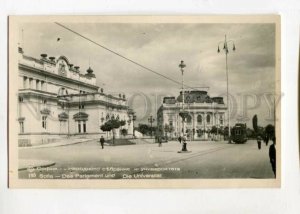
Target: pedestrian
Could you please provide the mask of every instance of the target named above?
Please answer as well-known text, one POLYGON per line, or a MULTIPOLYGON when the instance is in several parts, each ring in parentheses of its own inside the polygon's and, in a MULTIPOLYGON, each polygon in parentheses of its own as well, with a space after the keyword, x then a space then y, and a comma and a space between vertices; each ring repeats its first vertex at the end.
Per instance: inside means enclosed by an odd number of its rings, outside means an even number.
POLYGON ((272 140, 274 142, 272 143, 274 144, 270 145, 269 150, 269 155, 270 161, 272 168, 275 178, 276 178, 276 146, 275 148, 276 143, 276 139, 274 136, 272 140))
POLYGON ((158 136, 158 146, 161 147, 162 145, 162 140, 161 136, 158 136))
POLYGON ((185 134, 182 139, 183 144, 182 151, 187 151, 187 138, 185 134))
POLYGON ((104 140, 103 136, 101 136, 100 141, 102 148, 103 150, 104 148, 104 144, 105 140, 104 140))
POLYGON ((269 138, 269 136, 266 136, 266 146, 268 146, 269 138))
POLYGON ((259 135, 257 138, 258 149, 260 150, 261 148, 261 137, 259 135))
POLYGON ((180 135, 178 138, 179 143, 181 143, 182 139, 182 137, 180 135))

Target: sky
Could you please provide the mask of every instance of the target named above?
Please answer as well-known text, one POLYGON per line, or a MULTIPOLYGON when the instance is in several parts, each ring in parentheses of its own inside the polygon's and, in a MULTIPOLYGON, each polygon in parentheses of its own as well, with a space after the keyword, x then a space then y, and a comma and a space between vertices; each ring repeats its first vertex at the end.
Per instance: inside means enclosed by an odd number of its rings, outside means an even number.
MULTIPOLYGON (((141 24, 130 23, 126 24, 112 23, 61 23, 73 30, 128 58, 177 81, 181 83, 181 73, 178 66, 181 60, 185 61, 184 84, 193 87, 208 87, 209 96, 223 96, 226 104, 226 80, 225 57, 223 46, 225 34, 228 40, 232 40, 236 47, 236 51, 232 51, 232 43, 229 43, 228 63, 229 85, 229 91, 231 99, 232 121, 245 123, 252 129, 252 118, 254 114, 258 114, 258 125, 263 126, 274 123, 273 118, 273 97, 269 95, 275 93, 275 24, 163 24, 141 24), (217 52, 219 43, 221 53, 217 52)), ((115 94, 125 93, 129 104, 137 114, 137 123, 146 123, 151 114, 156 118, 156 110, 161 105, 163 96, 178 96, 181 85, 163 78, 131 63, 104 49, 53 23, 25 23, 20 25, 19 32, 20 44, 23 48, 26 55, 39 58, 41 53, 45 53, 49 56, 65 55, 72 64, 80 66, 81 73, 85 73, 90 65, 96 75, 98 87, 104 88, 104 92, 115 94), (57 38, 61 39, 57 43, 57 38)))

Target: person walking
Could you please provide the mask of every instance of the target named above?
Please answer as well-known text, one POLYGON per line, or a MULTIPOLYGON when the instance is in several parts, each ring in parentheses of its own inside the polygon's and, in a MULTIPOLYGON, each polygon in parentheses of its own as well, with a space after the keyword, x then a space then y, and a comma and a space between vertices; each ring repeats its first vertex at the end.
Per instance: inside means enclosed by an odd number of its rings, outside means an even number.
POLYGON ((276 139, 275 137, 272 139, 273 143, 274 144, 270 145, 269 150, 269 155, 270 161, 272 168, 275 178, 276 178, 276 149, 275 144, 276 146, 276 139))
POLYGON ((261 137, 259 135, 257 138, 258 149, 260 150, 261 148, 261 137))
POLYGON ((161 147, 162 145, 162 140, 161 136, 158 136, 158 146, 161 147))
POLYGON ((182 150, 183 151, 187 151, 187 138, 185 134, 182 138, 183 145, 182 150))
POLYGON ((180 135, 178 138, 179 143, 181 144, 182 138, 180 135))
POLYGON ((104 148, 104 144, 105 140, 104 140, 103 136, 101 136, 100 141, 100 143, 102 147, 103 150, 104 148))

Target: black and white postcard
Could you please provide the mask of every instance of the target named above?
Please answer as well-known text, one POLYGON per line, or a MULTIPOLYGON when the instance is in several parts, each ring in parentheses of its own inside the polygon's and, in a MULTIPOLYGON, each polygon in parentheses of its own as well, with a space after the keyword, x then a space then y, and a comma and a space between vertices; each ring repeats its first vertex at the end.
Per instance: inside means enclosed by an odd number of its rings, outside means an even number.
POLYGON ((13 188, 181 188, 280 187, 281 180, 280 75, 280 15, 228 16, 9 16, 9 80, 8 84, 9 116, 9 186, 13 188))

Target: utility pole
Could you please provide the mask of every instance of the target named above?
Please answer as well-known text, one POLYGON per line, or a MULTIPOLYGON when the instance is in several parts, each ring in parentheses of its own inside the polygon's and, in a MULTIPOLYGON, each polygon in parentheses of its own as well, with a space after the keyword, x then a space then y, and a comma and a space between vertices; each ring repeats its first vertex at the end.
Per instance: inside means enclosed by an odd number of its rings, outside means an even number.
POLYGON ((155 118, 153 118, 152 114, 148 119, 149 122, 151 127, 151 131, 150 133, 151 135, 151 139, 153 135, 152 132, 152 124, 155 120, 155 118))
POLYGON ((228 68, 228 64, 227 59, 228 61, 228 55, 229 51, 228 46, 231 42, 233 47, 232 50, 234 51, 236 50, 234 42, 231 40, 227 41, 227 38, 225 34, 225 41, 219 42, 218 47, 218 53, 220 53, 220 49, 219 47, 220 43, 223 43, 223 50, 225 54, 226 66, 226 71, 227 89, 227 109, 228 127, 228 143, 231 143, 231 139, 230 122, 230 112, 229 95, 229 81, 228 68))

